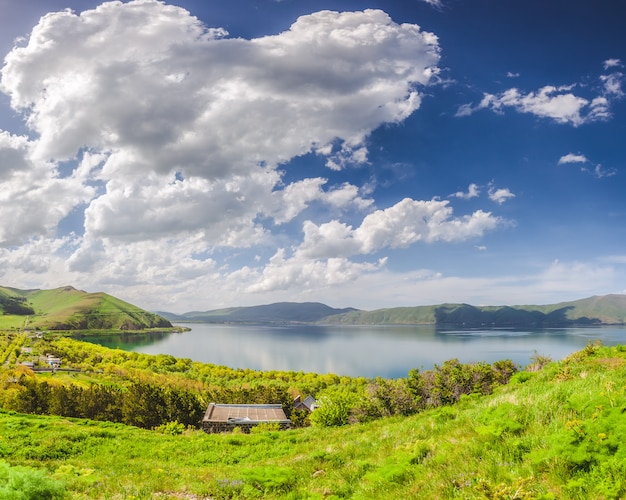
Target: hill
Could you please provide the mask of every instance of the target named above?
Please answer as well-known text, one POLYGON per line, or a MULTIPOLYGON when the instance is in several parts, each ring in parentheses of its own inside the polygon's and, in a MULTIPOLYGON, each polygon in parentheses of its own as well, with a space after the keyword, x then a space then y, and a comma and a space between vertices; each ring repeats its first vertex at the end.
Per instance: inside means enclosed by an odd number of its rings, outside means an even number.
POLYGON ((213 310, 203 312, 195 311, 179 315, 164 312, 158 313, 171 321, 219 323, 312 323, 320 321, 329 316, 351 312, 356 310, 352 308, 336 309, 321 303, 308 302, 304 303, 282 302, 265 305, 246 307, 237 307, 213 310))
POLYGON ((22 290, 0 286, 0 328, 4 329, 35 328, 47 330, 140 330, 154 328, 172 328, 171 322, 164 318, 102 292, 90 293, 68 286, 50 290, 22 290))
POLYGON ((501 327, 550 327, 584 325, 622 325, 626 323, 626 295, 612 295, 592 297, 574 301, 543 305, 491 306, 475 306, 467 304, 446 304, 422 306, 389 308, 366 311, 353 308, 337 309, 321 303, 303 303, 285 302, 249 307, 236 307, 204 311, 193 311, 178 315, 166 312, 156 313, 170 321, 185 322, 229 323, 289 323, 364 324, 430 324, 448 326, 480 327, 484 326, 501 327))
MULTIPOLYGON (((626 497, 626 423, 623 414, 626 403, 626 349, 622 346, 609 348, 590 346, 561 362, 544 365, 540 370, 518 372, 508 385, 498 387, 490 396, 463 396, 456 404, 425 410, 410 416, 399 416, 339 427, 311 427, 280 432, 268 429, 250 434, 210 434, 168 426, 158 432, 116 423, 73 418, 31 415, 0 411, 0 492, 7 498, 137 498, 190 499, 229 498, 346 498, 377 499, 400 498, 429 499, 435 498, 616 499, 626 497)), ((162 386, 170 379, 160 372, 162 386)))
POLYGON ((490 306, 474 306, 466 304, 449 304, 381 309, 372 311, 354 311, 325 318, 323 322, 349 324, 434 324, 444 326, 457 326, 474 327, 489 326, 506 327, 515 326, 544 327, 586 325, 617 324, 622 325, 626 323, 626 295, 607 295, 592 297, 575 301, 546 305, 490 306))

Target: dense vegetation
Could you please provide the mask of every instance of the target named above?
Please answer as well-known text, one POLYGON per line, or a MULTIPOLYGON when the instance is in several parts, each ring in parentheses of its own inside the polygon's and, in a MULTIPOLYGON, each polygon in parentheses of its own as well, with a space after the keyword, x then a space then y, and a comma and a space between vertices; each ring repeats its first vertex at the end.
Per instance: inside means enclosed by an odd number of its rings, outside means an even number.
MULTIPOLYGON (((419 411, 409 416, 398 415, 350 425, 331 427, 316 426, 282 432, 262 428, 251 434, 210 435, 172 425, 159 427, 157 432, 115 423, 79 419, 0 412, 0 473, 0 498, 112 498, 126 499, 291 498, 470 498, 617 499, 626 496, 626 390, 626 348, 591 345, 561 362, 551 362, 538 356, 534 368, 514 374, 509 384, 496 387, 492 395, 441 395, 455 403, 419 411)), ((144 373, 177 386, 185 379, 191 384, 199 383, 179 369, 188 361, 138 355, 135 374, 144 373)), ((239 375, 248 382, 290 380, 290 374, 250 372, 204 366, 205 384, 234 381, 239 375)), ((348 387, 371 387, 371 381, 344 380, 348 387)), ((117 375, 112 368, 102 374, 111 384, 117 375)), ((87 349, 89 359, 108 352, 87 349)), ((69 349, 83 345, 65 340, 61 344, 69 349)), ((456 363, 450 361, 448 373, 458 373, 456 363)), ((314 380, 329 376, 294 375, 314 380)), ((201 367, 187 369, 200 375, 201 367)), ((131 364, 119 368, 130 372, 131 364)), ((333 391, 342 391, 335 382, 333 391)))
POLYGON ((111 330, 122 331, 161 328, 173 328, 169 321, 157 315, 104 293, 88 293, 68 286, 51 290, 23 290, 0 287, 0 329, 15 329, 34 328, 46 330, 111 330))
POLYGON ((454 403, 464 394, 490 394, 497 385, 506 384, 516 370, 512 362, 462 364, 455 360, 450 360, 430 371, 411 370, 406 379, 390 380, 379 378, 373 380, 298 372, 262 372, 251 370, 237 370, 175 358, 168 355, 147 355, 111 349, 62 337, 34 338, 25 334, 8 333, 0 337, 0 361, 4 361, 6 367, 0 375, 0 407, 25 413, 48 414, 120 422, 149 429, 174 422, 187 426, 198 427, 208 402, 231 403, 280 403, 296 425, 309 425, 309 413, 293 411, 293 400, 296 395, 312 394, 320 400, 322 406, 310 417, 313 423, 322 426, 342 425, 395 415, 409 415, 425 409, 454 403), (47 365, 50 359, 58 360, 66 371, 55 368, 44 372, 35 372, 21 363, 25 361, 38 370, 47 365))

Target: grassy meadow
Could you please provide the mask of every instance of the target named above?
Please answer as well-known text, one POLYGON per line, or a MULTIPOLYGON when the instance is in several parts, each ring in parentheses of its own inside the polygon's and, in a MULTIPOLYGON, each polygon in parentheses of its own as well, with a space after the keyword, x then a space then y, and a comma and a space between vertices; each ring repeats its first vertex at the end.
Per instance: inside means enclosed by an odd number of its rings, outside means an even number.
MULTIPOLYGON (((453 404, 421 409, 411 414, 366 419, 352 424, 342 421, 277 432, 267 425, 250 434, 209 435, 193 427, 172 422, 149 429, 112 422, 59 416, 26 414, 6 409, 0 411, 0 498, 23 499, 190 499, 263 498, 319 499, 340 498, 589 499, 614 499, 626 497, 626 348, 591 345, 561 362, 552 362, 538 356, 536 364, 514 374, 508 384, 496 386, 491 394, 463 394, 453 404)), ((329 375, 234 370, 167 357, 122 352, 67 339, 56 339, 30 349, 53 350, 73 365, 94 368, 72 373, 47 374, 38 381, 58 384, 123 386, 138 378, 211 396, 220 386, 233 395, 244 389, 249 396, 260 383, 265 388, 279 386, 311 390, 317 395, 342 391, 347 401, 350 393, 366 394, 383 381, 356 380, 329 375)), ((17 377, 42 377, 10 363, 11 354, 33 342, 23 335, 10 335, 2 345, 4 402, 9 402, 17 377)))
POLYGON ((121 331, 171 328, 171 324, 163 318, 105 293, 88 293, 69 286, 50 290, 22 290, 4 287, 0 287, 0 330, 20 330, 31 329, 56 330, 121 331))

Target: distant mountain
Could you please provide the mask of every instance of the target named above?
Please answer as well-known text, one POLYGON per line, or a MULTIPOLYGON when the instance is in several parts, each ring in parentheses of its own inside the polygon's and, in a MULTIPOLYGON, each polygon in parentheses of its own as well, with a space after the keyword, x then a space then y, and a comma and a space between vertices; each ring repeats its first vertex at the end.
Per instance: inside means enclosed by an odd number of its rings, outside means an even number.
POLYGON ((171 321, 188 322, 224 323, 316 323, 327 317, 357 311, 353 308, 337 309, 321 303, 308 302, 304 303, 282 302, 265 305, 246 307, 237 307, 205 311, 205 312, 194 311, 179 315, 163 312, 157 313, 171 321))
POLYGON ((90 293, 68 286, 50 290, 22 290, 0 286, 0 328, 4 329, 29 327, 50 330, 87 330, 91 329, 138 330, 153 328, 171 328, 171 324, 167 319, 102 292, 90 293))
POLYGON ((466 304, 450 304, 382 309, 371 311, 354 311, 325 318, 323 322, 341 324, 429 324, 472 327, 487 326, 505 327, 510 326, 531 326, 536 327, 614 324, 622 325, 626 323, 626 295, 607 295, 592 297, 575 301, 546 305, 490 306, 479 307, 466 304))
POLYGON ((516 326, 539 327, 548 327, 582 325, 626 325, 626 295, 606 295, 592 297, 575 301, 544 305, 486 306, 474 306, 467 304, 445 304, 425 306, 389 308, 370 311, 359 310, 354 308, 336 309, 321 303, 298 303, 286 302, 250 307, 237 307, 213 310, 203 312, 195 311, 179 315, 163 312, 157 313, 168 320, 178 322, 237 323, 290 323, 361 324, 430 324, 444 326, 454 326, 477 327, 485 326, 508 327, 516 326))

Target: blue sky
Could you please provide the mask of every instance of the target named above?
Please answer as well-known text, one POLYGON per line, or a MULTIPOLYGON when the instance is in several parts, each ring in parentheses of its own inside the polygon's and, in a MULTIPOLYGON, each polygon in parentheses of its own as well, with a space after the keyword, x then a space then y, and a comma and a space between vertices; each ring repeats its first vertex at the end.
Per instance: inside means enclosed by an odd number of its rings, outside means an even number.
POLYGON ((374 308, 457 302, 480 305, 552 303, 608 293, 626 293, 626 140, 626 35, 623 29, 626 5, 615 1, 321 1, 317 0, 122 2, 0 0, 0 50, 3 58, 0 97, 0 284, 20 288, 51 288, 70 284, 88 291, 106 291, 148 309, 178 312, 284 301, 319 301, 338 307, 374 308))

